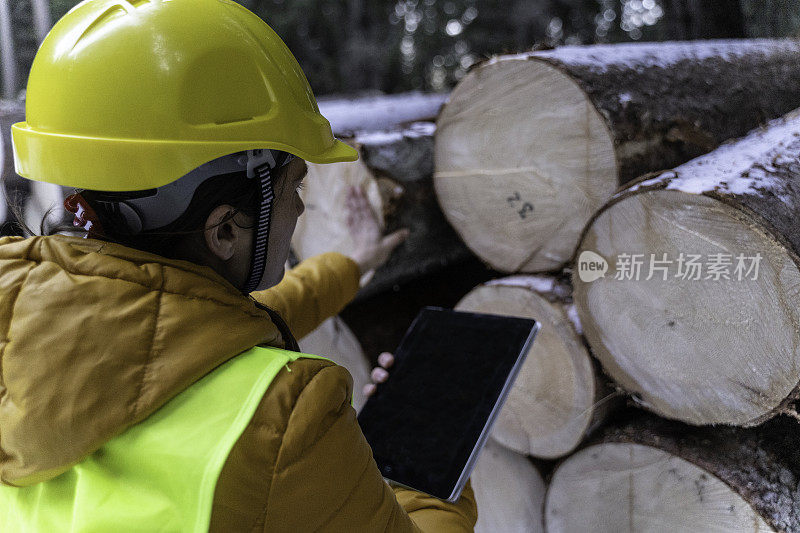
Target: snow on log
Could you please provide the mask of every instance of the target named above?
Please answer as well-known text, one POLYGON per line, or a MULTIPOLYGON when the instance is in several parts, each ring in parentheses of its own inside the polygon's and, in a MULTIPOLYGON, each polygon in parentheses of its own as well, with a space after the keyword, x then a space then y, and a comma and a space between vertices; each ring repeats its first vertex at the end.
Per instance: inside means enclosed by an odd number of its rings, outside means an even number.
POLYGON ((435 148, 435 186, 444 214, 469 247, 495 269, 507 272, 536 272, 556 270, 571 257, 584 224, 618 186, 646 172, 670 168, 709 151, 727 139, 741 136, 767 119, 778 117, 800 105, 800 40, 729 40, 576 46, 491 58, 471 70, 453 91, 438 118, 435 148))
POLYGON ((592 218, 581 238, 572 275, 575 303, 585 336, 607 373, 646 407, 663 416, 695 424, 755 425, 789 408, 798 395, 800 375, 800 225, 800 109, 755 130, 742 139, 726 143, 713 152, 669 171, 648 176, 618 191, 592 218))
POLYGON ((548 533, 586 531, 615 533, 621 531, 707 532, 750 531, 800 532, 800 493, 797 489, 800 478, 800 464, 796 444, 797 421, 784 418, 772 421, 758 428, 711 427, 696 428, 650 416, 634 415, 624 422, 604 429, 603 434, 595 443, 570 456, 554 470, 545 503, 545 522, 548 533))
POLYGON ((492 429, 492 437, 502 445, 519 453, 546 459, 553 459, 567 454, 580 444, 586 434, 599 425, 610 409, 614 397, 598 375, 577 327, 571 301, 570 286, 550 276, 517 276, 492 281, 477 287, 463 298, 456 306, 457 310, 534 318, 543 325, 526 358, 500 414, 492 429))
POLYGON ((356 411, 360 411, 367 399, 363 394, 362 389, 366 384, 371 383, 370 372, 370 366, 358 340, 341 318, 333 317, 323 322, 317 329, 298 341, 302 352, 326 357, 347 369, 353 378, 354 384, 353 395, 354 407, 356 411))
MULTIPOLYGON (((361 296, 380 293, 395 286, 469 258, 471 254, 446 221, 437 203, 432 183, 433 163, 433 133, 436 126, 431 122, 416 122, 387 130, 369 130, 379 123, 391 124, 392 113, 400 113, 396 118, 421 119, 431 114, 430 102, 413 115, 408 109, 401 113, 394 108, 394 100, 381 109, 388 112, 384 120, 376 120, 372 114, 366 112, 366 118, 358 114, 360 107, 357 101, 349 100, 337 106, 350 108, 354 114, 348 125, 359 133, 347 140, 361 152, 357 162, 319 165, 309 163, 309 172, 301 195, 306 205, 306 211, 299 221, 292 242, 293 252, 300 260, 327 251, 352 252, 354 244, 349 236, 345 211, 345 200, 350 185, 362 185, 367 192, 374 211, 388 233, 400 228, 408 228, 412 231, 405 243, 398 248, 388 262, 371 276, 362 280, 366 285, 361 292, 361 296)), ((433 100, 438 101, 442 98, 435 94, 433 100)))
POLYGON ((321 113, 328 119, 336 136, 350 137, 362 131, 386 131, 415 122, 434 120, 447 96, 446 94, 435 93, 410 92, 393 95, 377 95, 348 98, 320 98, 318 102, 321 113))
POLYGON ((546 486, 539 472, 528 458, 498 444, 490 437, 481 451, 470 478, 478 509, 478 519, 474 529, 475 533, 543 533, 543 508, 546 486))

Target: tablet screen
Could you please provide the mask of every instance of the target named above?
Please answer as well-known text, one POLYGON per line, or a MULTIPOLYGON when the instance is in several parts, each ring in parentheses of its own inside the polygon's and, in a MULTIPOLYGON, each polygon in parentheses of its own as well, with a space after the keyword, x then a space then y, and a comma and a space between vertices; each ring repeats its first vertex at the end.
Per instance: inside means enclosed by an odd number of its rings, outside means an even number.
POLYGON ((535 332, 536 321, 513 317, 462 312, 426 307, 417 317, 395 353, 395 363, 386 382, 379 384, 376 391, 365 404, 358 418, 363 432, 372 449, 374 458, 384 477, 442 499, 448 499, 454 491, 485 428, 502 392, 510 388, 509 377, 513 370, 517 372, 535 332))

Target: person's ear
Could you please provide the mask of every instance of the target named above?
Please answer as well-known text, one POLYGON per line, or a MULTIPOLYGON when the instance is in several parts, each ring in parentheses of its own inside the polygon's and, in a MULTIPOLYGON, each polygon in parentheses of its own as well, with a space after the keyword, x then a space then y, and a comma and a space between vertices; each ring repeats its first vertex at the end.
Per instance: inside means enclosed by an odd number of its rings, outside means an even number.
POLYGON ((206 246, 211 253, 222 261, 227 261, 232 258, 236 251, 238 239, 243 238, 242 232, 242 228, 235 224, 231 215, 236 212, 234 207, 227 205, 220 205, 211 211, 206 221, 204 234, 206 246))

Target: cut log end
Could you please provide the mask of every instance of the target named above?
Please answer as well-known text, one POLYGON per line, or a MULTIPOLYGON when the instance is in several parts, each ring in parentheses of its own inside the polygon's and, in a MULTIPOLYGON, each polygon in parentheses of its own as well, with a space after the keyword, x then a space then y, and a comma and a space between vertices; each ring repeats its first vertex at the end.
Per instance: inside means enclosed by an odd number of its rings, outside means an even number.
POLYGON ((504 286, 495 284, 480 286, 463 298, 456 308, 460 310, 535 318, 542 326, 492 430, 492 437, 505 446, 520 453, 543 458, 555 458, 567 454, 579 444, 593 421, 597 387, 595 372, 587 351, 560 303, 551 301, 534 291, 521 285, 504 286))
POLYGON ((607 372, 627 390, 638 395, 648 408, 666 417, 697 424, 752 425, 770 417, 800 382, 797 348, 800 338, 800 271, 791 252, 744 211, 718 199, 682 191, 661 189, 633 194, 603 210, 590 226, 582 240, 573 279, 575 301, 586 337, 607 372), (587 250, 598 254, 608 262, 608 272, 597 280, 581 280, 587 250))
POLYGON ((362 278, 361 299, 396 287, 450 265, 467 260, 472 256, 442 215, 436 200, 432 182, 433 123, 417 123, 410 127, 399 130, 362 133, 349 141, 359 149, 361 157, 357 162, 320 165, 309 165, 309 173, 302 195, 307 210, 299 220, 291 244, 296 257, 302 259, 327 251, 336 251, 350 256, 356 247, 348 226, 346 200, 350 187, 356 185, 365 186, 371 206, 385 234, 404 228, 409 230, 408 238, 394 250, 388 261, 375 271, 372 278, 362 278))
POLYGON ((496 443, 490 438, 481 452, 470 478, 478 509, 478 520, 475 526, 475 533, 543 533, 543 508, 546 486, 541 476, 529 459, 496 443))
POLYGON ((547 530, 552 533, 576 531, 615 532, 621 531, 708 532, 749 531, 770 532, 774 531, 746 500, 713 474, 683 459, 658 448, 637 444, 612 442, 591 446, 573 455, 555 471, 548 493, 545 508, 547 530))
POLYGON ((581 228, 617 186, 617 171, 612 137, 602 118, 585 93, 562 71, 542 61, 528 59, 488 64, 471 71, 452 93, 438 120, 435 150, 435 188, 444 213, 468 246, 495 269, 507 272, 531 272, 553 270, 566 262, 575 248, 581 228))
POLYGON ((360 412, 367 399, 364 395, 362 390, 365 385, 371 383, 370 368, 366 357, 358 340, 340 317, 334 317, 325 321, 316 330, 298 341, 303 352, 326 357, 347 369, 353 378, 354 385, 353 396, 353 404, 356 411, 360 412))
POLYGON ((308 163, 308 173, 305 179, 305 186, 300 193, 305 206, 305 213, 299 218, 292 240, 292 249, 298 259, 302 260, 329 251, 335 251, 348 255, 355 251, 356 246, 349 229, 347 218, 346 201, 350 187, 361 186, 365 191, 373 211, 381 226, 384 225, 384 204, 377 181, 370 170, 360 161, 346 163, 324 164, 308 163))

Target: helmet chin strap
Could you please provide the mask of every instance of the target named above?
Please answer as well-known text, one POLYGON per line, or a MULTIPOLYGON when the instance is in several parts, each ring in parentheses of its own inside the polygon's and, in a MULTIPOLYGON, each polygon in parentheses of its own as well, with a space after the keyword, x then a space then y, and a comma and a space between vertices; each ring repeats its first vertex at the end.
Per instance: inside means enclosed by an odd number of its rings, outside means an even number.
POLYGON ((260 203, 256 223, 254 227, 252 251, 248 278, 242 290, 246 295, 255 290, 261 282, 265 270, 267 255, 267 249, 274 196, 272 169, 268 163, 255 168, 256 177, 259 181, 260 195, 260 203))
POLYGON ((262 281, 267 261, 268 242, 274 199, 274 192, 273 171, 288 164, 295 156, 286 152, 267 150, 250 150, 248 154, 248 176, 259 180, 260 198, 257 219, 254 227, 252 251, 248 277, 242 290, 246 294, 254 291, 262 281))

